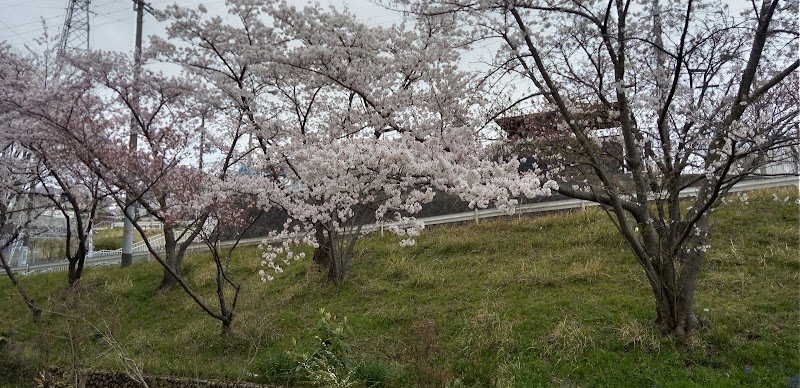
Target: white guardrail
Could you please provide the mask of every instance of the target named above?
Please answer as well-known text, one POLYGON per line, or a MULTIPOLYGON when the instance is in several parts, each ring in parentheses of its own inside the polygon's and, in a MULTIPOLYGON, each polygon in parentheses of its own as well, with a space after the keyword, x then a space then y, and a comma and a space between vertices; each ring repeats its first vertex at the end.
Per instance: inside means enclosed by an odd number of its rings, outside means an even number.
MULTIPOLYGON (((482 209, 467 212, 421 218, 417 219, 413 222, 421 222, 427 225, 433 225, 473 221, 477 223, 481 219, 508 216, 508 213, 495 209, 482 209)), ((514 214, 517 215, 580 208, 585 208, 599 205, 593 202, 575 199, 564 199, 519 205, 514 214)), ((800 188, 800 177, 796 176, 743 181, 736 184, 729 192, 739 192, 776 187, 793 186, 800 188)), ((104 250, 95 252, 85 262, 85 267, 119 264, 121 258, 121 250, 110 251, 104 250)), ((37 272, 66 271, 68 263, 64 262, 49 263, 12 268, 12 272, 25 274, 37 272)), ((361 233, 367 233, 385 230, 393 226, 406 226, 406 223, 399 221, 365 225, 361 229, 361 233)), ((150 253, 143 241, 134 245, 134 261, 149 260, 150 253)), ((266 243, 281 242, 279 238, 264 239, 260 238, 241 239, 237 246, 251 246, 266 243)), ((150 244, 157 250, 164 250, 164 235, 150 237, 150 244)), ((689 188, 681 191, 681 197, 689 197, 697 194, 698 188, 689 188)), ((194 243, 188 247, 187 251, 208 249, 204 243, 194 243)), ((220 247, 224 248, 233 245, 234 241, 220 242, 220 247)))

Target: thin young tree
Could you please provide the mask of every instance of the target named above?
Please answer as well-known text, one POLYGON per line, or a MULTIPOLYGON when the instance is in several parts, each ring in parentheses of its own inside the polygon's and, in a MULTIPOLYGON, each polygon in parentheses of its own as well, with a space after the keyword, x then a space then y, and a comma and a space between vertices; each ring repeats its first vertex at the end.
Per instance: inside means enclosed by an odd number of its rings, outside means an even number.
POLYGON ((42 309, 29 294, 17 278, 6 255, 6 250, 19 241, 25 230, 40 212, 39 210, 32 211, 28 205, 23 205, 25 200, 29 198, 28 193, 34 184, 34 175, 31 170, 30 157, 27 151, 17 143, 15 139, 8 135, 13 132, 10 127, 5 126, 6 114, 1 114, 0 121, 4 131, 0 136, 0 264, 30 312, 34 323, 41 322, 42 309))
POLYGON ((71 288, 77 285, 83 274, 86 260, 91 251, 91 238, 97 213, 106 198, 110 195, 97 175, 93 174, 78 158, 70 158, 68 153, 81 147, 66 148, 63 142, 57 142, 50 138, 36 140, 28 143, 27 147, 39 162, 38 167, 35 171, 36 186, 65 220, 64 250, 68 266, 68 283, 71 288))
MULTIPOLYGON (((186 250, 197 235, 205 220, 203 213, 186 207, 198 193, 197 187, 200 183, 201 173, 189 165, 197 155, 195 145, 201 119, 194 116, 195 98, 200 93, 196 85, 186 78, 172 77, 145 69, 140 75, 135 89, 129 58, 116 53, 96 52, 72 58, 71 64, 91 87, 91 93, 99 98, 108 125, 113 131, 106 131, 109 140, 92 142, 89 154, 95 159, 88 164, 93 173, 101 177, 107 188, 114 190, 114 198, 122 210, 130 206, 140 206, 144 214, 156 219, 163 225, 165 269, 158 289, 167 289, 177 283, 173 273, 180 274, 186 250), (124 136, 122 132, 132 115, 134 124, 133 130, 140 143, 136 150, 125 150, 119 147, 124 136)), ((133 214, 133 221, 140 230, 144 218, 133 214)), ((144 239, 151 237, 140 231, 144 239)))
POLYGON ((36 161, 31 156, 29 151, 19 143, 18 135, 20 117, 15 110, 13 101, 19 91, 19 86, 23 84, 28 75, 30 63, 13 51, 8 45, 2 44, 0 48, 0 264, 30 312, 34 323, 40 322, 43 310, 27 292, 14 273, 9 259, 6 255, 7 249, 18 242, 27 227, 40 212, 25 203, 30 198, 29 194, 34 185, 36 161))
POLYGON ((123 142, 111 141, 115 148, 106 150, 98 147, 96 155, 98 161, 93 170, 109 188, 117 188, 113 196, 121 209, 136 202, 144 213, 163 223, 164 239, 163 249, 147 234, 142 222, 136 215, 131 218, 132 223, 141 235, 149 253, 165 270, 158 290, 179 286, 207 314, 222 323, 222 335, 231 333, 240 286, 230 274, 229 266, 235 245, 223 248, 221 239, 231 237, 238 240, 253 220, 235 210, 236 194, 228 192, 224 185, 228 175, 236 171, 235 166, 247 156, 245 129, 241 117, 226 115, 214 93, 185 75, 171 76, 145 70, 140 74, 137 92, 138 101, 134 104, 132 80, 129 75, 127 58, 109 53, 95 53, 83 58, 75 58, 74 65, 97 87, 99 94, 111 92, 111 96, 104 100, 109 116, 122 127, 131 113, 135 118, 137 135, 141 139, 137 150, 127 150, 123 142), (186 279, 182 271, 186 251, 190 245, 202 241, 208 247, 217 270, 216 283, 216 307, 186 279))
POLYGON ((71 287, 78 282, 82 274, 89 247, 94 217, 100 202, 107 194, 100 183, 83 162, 92 162, 89 154, 85 152, 85 144, 97 141, 96 135, 107 122, 96 103, 97 99, 88 93, 84 83, 80 80, 72 80, 72 70, 54 61, 49 53, 18 55, 8 52, 5 58, 10 63, 15 56, 14 77, 5 77, 3 99, 9 121, 6 133, 17 147, 21 147, 30 161, 30 171, 34 179, 29 189, 31 193, 50 201, 52 207, 62 214, 66 222, 64 243, 68 269, 68 283, 71 287))
POLYGON ((764 173, 769 162, 797 154, 798 140, 797 69, 798 1, 750 1, 739 14, 733 14, 725 3, 714 1, 575 1, 561 0, 411 1, 394 2, 422 18, 450 16, 469 32, 472 42, 493 39, 499 48, 484 81, 499 85, 525 85, 520 91, 497 99, 506 102, 490 116, 496 117, 509 110, 528 106, 528 112, 539 111, 516 127, 524 134, 548 133, 530 140, 533 149, 551 148, 542 167, 558 179, 560 194, 603 204, 646 275, 655 303, 657 321, 663 331, 687 339, 702 325, 695 312, 695 294, 709 242, 709 216, 734 185, 745 177, 764 173), (606 139, 615 141, 618 153, 603 145, 606 139), (695 196, 686 199, 680 192, 695 187, 695 196), (531 121, 536 119, 554 118, 548 125, 531 121), (612 121, 615 125, 597 125, 598 120, 612 121))

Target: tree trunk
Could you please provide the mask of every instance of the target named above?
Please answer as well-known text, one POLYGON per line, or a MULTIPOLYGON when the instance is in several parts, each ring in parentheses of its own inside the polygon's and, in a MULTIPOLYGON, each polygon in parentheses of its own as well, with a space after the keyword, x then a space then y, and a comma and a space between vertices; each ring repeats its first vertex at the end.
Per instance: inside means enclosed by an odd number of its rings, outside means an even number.
POLYGON ((85 248, 85 238, 81 238, 79 241, 79 247, 74 257, 68 257, 68 281, 69 287, 74 287, 78 282, 81 279, 84 268, 85 260, 87 254, 87 250, 85 248))
POLYGON ((315 228, 315 236, 319 245, 315 250, 313 259, 314 263, 328 269, 328 280, 337 285, 341 283, 347 275, 356 241, 358 240, 362 226, 358 225, 341 234, 333 227, 333 222, 326 224, 318 224, 315 228))
POLYGON ((349 234, 343 235, 332 235, 330 239, 339 245, 339 249, 332 250, 331 263, 329 270, 328 278, 337 285, 341 284, 344 280, 349 272, 350 265, 353 255, 355 244, 358 239, 361 227, 359 226, 349 234))
POLYGON ((331 231, 322 224, 316 226, 315 232, 315 236, 319 245, 315 250, 313 258, 314 263, 328 270, 327 278, 335 284, 339 284, 344 278, 346 274, 346 266, 342 256, 342 252, 337 252, 335 246, 339 237, 335 231, 331 231))
POLYGON ((694 313, 694 295, 704 260, 709 229, 707 216, 703 216, 696 224, 696 233, 691 236, 689 244, 678 248, 677 257, 668 260, 676 260, 678 265, 671 266, 672 270, 669 274, 661 273, 661 289, 654 289, 659 323, 664 331, 677 337, 683 339, 691 338, 701 326, 701 322, 694 313), (675 286, 670 286, 673 282, 675 286))
POLYGON ((332 281, 336 285, 340 284, 344 280, 345 274, 345 269, 340 255, 331 255, 329 264, 328 269, 328 280, 332 281))
POLYGON ((80 279, 80 275, 77 270, 77 263, 73 260, 69 260, 68 271, 68 286, 71 288, 75 286, 80 279))
MULTIPOLYGON (((165 255, 166 257, 165 264, 171 268, 176 274, 180 276, 183 262, 183 256, 182 252, 178 252, 173 228, 165 226, 164 228, 165 242, 165 255)), ((165 268, 163 272, 162 280, 158 287, 158 290, 164 290, 168 289, 177 283, 177 279, 165 268)))
POLYGON ((330 268, 333 250, 333 241, 326 233, 324 225, 318 224, 315 228, 315 236, 319 246, 314 250, 313 261, 314 263, 324 268, 330 268))
POLYGON ((700 322, 694 313, 694 289, 686 288, 672 298, 666 297, 669 293, 664 290, 655 295, 656 299, 657 321, 663 332, 673 335, 681 339, 687 339, 692 337, 700 327, 700 322))
POLYGON ((334 231, 328 233, 328 238, 327 242, 329 254, 328 273, 328 280, 337 285, 341 284, 347 275, 350 259, 352 255, 352 249, 336 249, 338 245, 343 244, 342 238, 352 238, 352 236, 340 235, 334 231))
POLYGON ((224 317, 221 321, 222 325, 222 329, 221 334, 223 338, 229 338, 232 332, 232 316, 224 316, 224 317))
POLYGON ((675 334, 682 337, 689 337, 693 335, 696 330, 700 328, 701 323, 694 313, 694 296, 696 287, 705 257, 705 252, 707 248, 709 232, 708 215, 706 214, 700 218, 696 225, 697 234, 692 237, 692 241, 689 249, 684 250, 681 256, 681 267, 677 293, 676 312, 676 319, 677 323, 675 334))

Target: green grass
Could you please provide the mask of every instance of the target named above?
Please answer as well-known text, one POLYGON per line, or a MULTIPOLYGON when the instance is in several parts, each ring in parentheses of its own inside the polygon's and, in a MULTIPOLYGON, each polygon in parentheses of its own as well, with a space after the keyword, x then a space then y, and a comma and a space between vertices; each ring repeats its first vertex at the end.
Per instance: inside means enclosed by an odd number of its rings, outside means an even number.
MULTIPOLYGON (((122 268, 88 268, 78 296, 65 293, 66 273, 22 277, 23 286, 48 309, 43 326, 33 326, 22 302, 7 280, 0 280, 0 360, 10 366, 50 364, 124 370, 117 349, 148 373, 264 382, 288 369, 286 352, 311 345, 320 307, 346 318, 352 333, 350 339, 358 365, 354 375, 379 382, 376 386, 659 386, 785 386, 800 373, 800 233, 796 189, 750 193, 749 205, 733 202, 712 214, 712 243, 697 292, 696 310, 706 324, 696 343, 689 346, 663 336, 653 328, 654 306, 643 274, 605 214, 593 210, 508 221, 489 221, 457 227, 436 227, 425 231, 412 248, 400 248, 397 236, 372 236, 359 242, 350 277, 338 288, 325 281, 325 276, 308 261, 294 263, 273 282, 261 283, 256 273, 261 252, 255 247, 238 251, 232 275, 243 284, 232 338, 220 339, 220 325, 201 311, 180 289, 155 294, 161 271, 154 263, 122 268), (788 204, 773 200, 771 195, 792 196, 788 204)), ((188 257, 184 274, 213 306, 213 264, 201 254, 188 257)))
MULTIPOLYGON (((101 249, 114 250, 122 248, 122 242, 123 228, 110 228, 108 229, 101 229, 94 232, 93 239, 95 250, 103 250, 101 249)), ((146 235, 151 236, 161 234, 161 230, 157 229, 149 229, 145 231, 146 235)), ((142 241, 142 235, 136 230, 134 230, 134 242, 138 242, 142 241)))

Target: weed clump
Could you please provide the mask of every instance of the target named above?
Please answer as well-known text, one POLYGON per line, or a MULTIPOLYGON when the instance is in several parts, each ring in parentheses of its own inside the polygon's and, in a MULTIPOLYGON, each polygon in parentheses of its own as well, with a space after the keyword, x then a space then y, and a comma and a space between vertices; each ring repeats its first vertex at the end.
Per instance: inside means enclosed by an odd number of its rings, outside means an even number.
POLYGON ((545 346, 545 354, 556 358, 557 362, 566 361, 574 361, 587 349, 594 345, 593 335, 591 329, 584 326, 577 320, 566 316, 562 321, 557 324, 544 338, 545 346))

